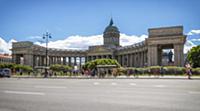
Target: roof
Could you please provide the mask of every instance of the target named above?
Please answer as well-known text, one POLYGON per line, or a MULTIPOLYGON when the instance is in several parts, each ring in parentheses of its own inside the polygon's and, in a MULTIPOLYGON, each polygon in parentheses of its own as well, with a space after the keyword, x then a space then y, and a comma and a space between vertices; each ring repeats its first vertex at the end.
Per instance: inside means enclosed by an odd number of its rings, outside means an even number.
POLYGON ((12 56, 7 54, 0 54, 0 58, 12 58, 12 56))

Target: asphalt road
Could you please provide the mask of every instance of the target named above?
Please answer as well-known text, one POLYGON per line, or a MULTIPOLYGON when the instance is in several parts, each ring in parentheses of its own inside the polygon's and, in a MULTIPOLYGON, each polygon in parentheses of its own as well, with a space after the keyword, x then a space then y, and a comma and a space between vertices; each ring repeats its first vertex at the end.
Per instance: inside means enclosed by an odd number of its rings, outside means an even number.
POLYGON ((35 79, 31 78, 31 79, 4 78, 0 78, 0 111, 200 111, 200 80, 174 79, 173 80, 167 79, 35 79))

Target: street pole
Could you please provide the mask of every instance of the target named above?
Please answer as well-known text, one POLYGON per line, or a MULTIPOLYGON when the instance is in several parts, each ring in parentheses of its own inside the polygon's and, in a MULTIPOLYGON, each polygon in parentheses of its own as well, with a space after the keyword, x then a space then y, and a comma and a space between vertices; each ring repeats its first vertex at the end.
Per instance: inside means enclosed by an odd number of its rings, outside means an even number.
POLYGON ((46 43, 46 51, 45 55, 46 57, 45 58, 46 60, 45 63, 46 61, 45 66, 45 76, 43 77, 47 77, 48 75, 47 69, 48 65, 48 42, 49 38, 52 38, 50 33, 46 32, 46 34, 43 34, 43 39, 47 40, 45 41, 46 43))

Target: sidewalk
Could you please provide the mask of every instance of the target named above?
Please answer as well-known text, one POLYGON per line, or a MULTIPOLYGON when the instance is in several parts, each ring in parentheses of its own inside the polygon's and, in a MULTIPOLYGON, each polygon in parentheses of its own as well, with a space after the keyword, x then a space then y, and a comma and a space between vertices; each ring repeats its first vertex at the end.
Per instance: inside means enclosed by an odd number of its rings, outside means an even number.
MULTIPOLYGON (((46 78, 53 79, 188 79, 187 76, 171 76, 165 75, 167 76, 134 76, 136 77, 132 76, 125 76, 111 77, 112 76, 101 78, 96 77, 84 76, 56 76, 48 77, 46 78)), ((33 76, 13 76, 10 78, 45 78, 41 76, 33 77, 35 76, 33 76)), ((200 80, 200 76, 192 76, 191 79, 200 80)))

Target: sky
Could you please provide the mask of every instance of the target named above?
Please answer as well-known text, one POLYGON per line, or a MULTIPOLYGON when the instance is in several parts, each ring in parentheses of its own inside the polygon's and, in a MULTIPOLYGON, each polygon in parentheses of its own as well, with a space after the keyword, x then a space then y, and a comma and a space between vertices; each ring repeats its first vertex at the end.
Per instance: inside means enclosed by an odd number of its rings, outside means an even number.
POLYGON ((9 48, 10 50, 12 42, 21 41, 31 41, 39 45, 44 45, 42 35, 47 31, 51 33, 52 37, 50 41, 49 46, 53 48, 80 49, 86 49, 90 45, 98 45, 103 43, 102 33, 112 17, 115 25, 119 28, 121 34, 120 42, 122 46, 130 45, 141 41, 148 37, 148 28, 172 26, 181 25, 184 27, 184 34, 187 35, 187 41, 185 45, 185 52, 193 46, 200 45, 200 17, 199 13, 200 9, 200 0, 0 0, 0 53, 10 53, 9 48))

